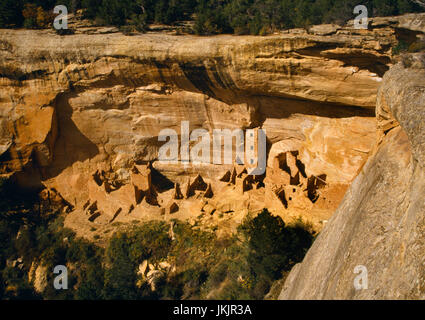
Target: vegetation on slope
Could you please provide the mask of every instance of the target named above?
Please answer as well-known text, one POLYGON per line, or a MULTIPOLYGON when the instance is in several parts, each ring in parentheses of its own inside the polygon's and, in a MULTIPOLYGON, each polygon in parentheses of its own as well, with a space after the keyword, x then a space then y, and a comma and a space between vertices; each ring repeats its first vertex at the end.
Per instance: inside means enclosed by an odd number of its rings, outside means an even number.
POLYGON ((2 182, 0 188, 0 299, 7 299, 232 299, 263 299, 274 281, 281 278, 296 263, 301 261, 313 240, 313 236, 300 225, 286 226, 280 217, 273 216, 266 210, 253 218, 247 218, 235 235, 224 239, 218 239, 213 231, 201 230, 186 223, 175 220, 171 234, 169 224, 157 221, 129 226, 113 235, 104 249, 83 239, 77 238, 73 232, 63 227, 62 213, 58 210, 41 206, 35 195, 21 192, 8 182, 2 182), (65 265, 68 269, 68 290, 56 290, 53 286, 54 277, 53 270, 56 265, 65 265), (144 261, 155 268, 163 262, 170 266, 157 274, 153 287, 148 275, 137 272, 144 261), (45 287, 38 294, 34 288, 35 266, 43 266, 45 273, 45 287))

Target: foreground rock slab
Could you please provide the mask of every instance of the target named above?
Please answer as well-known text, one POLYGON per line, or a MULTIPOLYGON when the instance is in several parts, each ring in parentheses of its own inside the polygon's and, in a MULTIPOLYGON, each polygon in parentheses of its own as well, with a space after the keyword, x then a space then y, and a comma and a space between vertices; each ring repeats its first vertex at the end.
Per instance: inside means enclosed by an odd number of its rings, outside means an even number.
POLYGON ((347 192, 341 204, 315 242, 302 263, 295 266, 288 276, 279 298, 284 299, 425 299, 425 169, 423 160, 425 155, 425 54, 418 54, 406 57, 386 74, 378 96, 377 114, 380 125, 384 130, 375 151, 347 192), (366 267, 368 276, 368 289, 355 290, 354 279, 359 275, 354 273, 355 267, 360 265, 366 267))

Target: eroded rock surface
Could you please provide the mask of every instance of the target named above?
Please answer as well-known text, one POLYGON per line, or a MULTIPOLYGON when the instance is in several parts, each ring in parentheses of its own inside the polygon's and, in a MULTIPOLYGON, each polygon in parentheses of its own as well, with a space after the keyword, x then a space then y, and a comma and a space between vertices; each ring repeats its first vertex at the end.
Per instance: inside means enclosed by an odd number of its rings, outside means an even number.
POLYGON ((425 54, 417 54, 405 57, 384 76, 383 85, 378 93, 377 114, 381 130, 381 136, 373 154, 347 192, 340 206, 316 240, 301 264, 296 265, 289 275, 280 296, 281 299, 425 299, 425 293, 425 196, 425 169, 424 165, 425 147, 425 54), (368 289, 356 290, 354 286, 354 280, 357 275, 353 271, 357 265, 366 266, 368 274, 368 289))

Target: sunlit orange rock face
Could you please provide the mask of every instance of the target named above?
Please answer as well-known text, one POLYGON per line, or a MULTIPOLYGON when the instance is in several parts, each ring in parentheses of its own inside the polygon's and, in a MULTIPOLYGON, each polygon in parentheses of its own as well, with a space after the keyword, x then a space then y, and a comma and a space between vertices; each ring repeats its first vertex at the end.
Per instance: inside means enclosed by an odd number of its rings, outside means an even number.
POLYGON ((146 34, 129 37, 119 33, 59 36, 50 31, 0 30, 0 173, 13 176, 22 186, 55 189, 72 208, 73 221, 79 224, 123 222, 135 219, 193 219, 203 215, 215 223, 219 216, 229 217, 228 226, 239 223, 245 215, 266 207, 285 218, 305 217, 319 230, 339 204, 347 188, 365 162, 376 139, 375 101, 382 77, 391 65, 390 48, 396 41, 394 29, 386 25, 360 31, 339 27, 325 35, 315 31, 298 34, 290 32, 264 37, 226 35, 214 37, 174 36, 159 34, 146 34), (163 164, 158 161, 159 134, 162 129, 170 128, 180 133, 181 121, 190 121, 190 129, 203 128, 211 132, 215 129, 263 128, 267 136, 267 169, 264 176, 249 178, 244 171, 244 166, 203 164, 199 165, 163 164), (199 175, 208 188, 195 188, 190 197, 185 194, 199 175), (181 192, 184 198, 174 199, 172 195, 181 192))

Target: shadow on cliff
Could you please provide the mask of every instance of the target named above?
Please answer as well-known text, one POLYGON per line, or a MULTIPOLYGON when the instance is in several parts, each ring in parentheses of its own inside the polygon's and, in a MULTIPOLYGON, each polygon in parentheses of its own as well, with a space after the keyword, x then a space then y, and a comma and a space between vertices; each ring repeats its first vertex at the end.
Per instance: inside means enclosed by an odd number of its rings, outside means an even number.
MULTIPOLYGON (((305 99, 287 94, 266 96, 256 91, 248 92, 239 89, 237 85, 233 80, 232 76, 224 66, 224 62, 219 59, 209 60, 208 67, 198 63, 182 63, 178 66, 188 81, 176 81, 165 76, 173 73, 173 66, 168 63, 153 62, 159 73, 161 82, 166 83, 171 81, 175 85, 184 90, 201 93, 207 96, 230 105, 239 104, 246 104, 252 107, 255 112, 252 127, 259 126, 268 118, 288 118, 295 113, 332 118, 342 118, 358 116, 361 117, 375 117, 375 107, 361 107, 347 104, 332 102, 325 102, 305 99)), ((371 55, 364 57, 352 57, 350 61, 343 61, 348 65, 358 65, 360 69, 367 69, 381 75, 388 69, 385 63, 389 62, 383 58, 382 67, 374 66, 374 69, 370 66, 371 62, 367 66, 365 61, 372 59, 371 55)), ((378 58, 374 57, 373 62, 378 58)))
POLYGON ((264 121, 268 118, 282 119, 290 117, 295 114, 301 114, 313 116, 324 117, 334 119, 356 117, 375 117, 375 108, 365 108, 337 103, 323 102, 291 98, 271 97, 257 97, 259 114, 261 114, 261 120, 264 121))
POLYGON ((53 154, 53 160, 47 169, 42 169, 42 179, 44 180, 56 177, 64 170, 77 162, 82 162, 99 154, 99 148, 81 132, 72 119, 73 110, 68 100, 78 94, 66 92, 58 95, 54 103, 57 116, 58 135, 55 144, 53 154))

